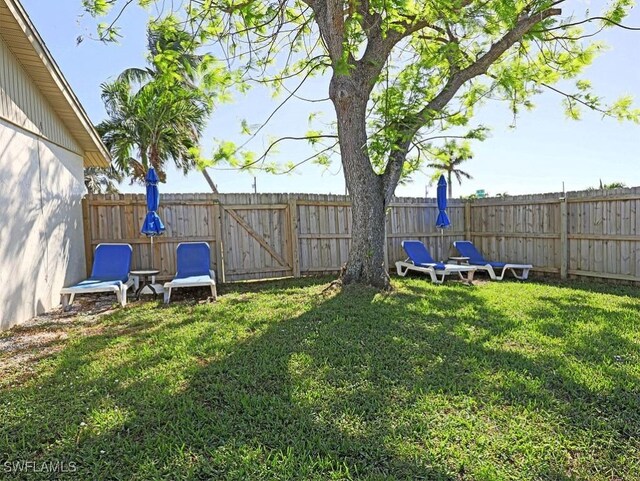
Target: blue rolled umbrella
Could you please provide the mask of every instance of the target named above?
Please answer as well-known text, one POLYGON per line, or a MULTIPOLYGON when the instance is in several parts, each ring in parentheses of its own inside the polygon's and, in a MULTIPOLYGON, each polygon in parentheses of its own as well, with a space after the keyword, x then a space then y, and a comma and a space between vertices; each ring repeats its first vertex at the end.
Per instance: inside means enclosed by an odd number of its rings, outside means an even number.
POLYGON ((153 268, 153 237, 161 235, 165 231, 165 227, 157 212, 159 205, 159 194, 158 185, 159 179, 155 170, 152 166, 145 177, 146 185, 146 191, 147 207, 148 211, 141 229, 141 233, 147 235, 151 240, 151 268, 153 268))
POLYGON ((441 175, 438 181, 437 188, 437 200, 438 214, 435 225, 441 229, 441 248, 440 252, 442 258, 444 255, 444 228, 450 227, 451 223, 446 212, 447 202, 447 183, 443 174, 441 175))

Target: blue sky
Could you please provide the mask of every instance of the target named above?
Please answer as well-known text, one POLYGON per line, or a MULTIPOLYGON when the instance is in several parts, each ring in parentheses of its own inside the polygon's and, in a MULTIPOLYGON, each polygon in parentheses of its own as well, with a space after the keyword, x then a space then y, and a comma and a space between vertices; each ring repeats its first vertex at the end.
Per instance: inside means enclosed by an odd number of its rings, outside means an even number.
MULTIPOLYGON (((476 120, 492 128, 491 136, 484 142, 473 144, 474 158, 466 163, 466 170, 475 177, 460 186, 454 185, 454 196, 470 194, 481 188, 492 194, 500 193, 519 194, 560 191, 564 182, 567 190, 579 190, 602 182, 622 181, 631 186, 640 185, 640 125, 620 122, 586 111, 581 122, 565 119, 560 99, 556 94, 546 93, 534 99, 537 109, 519 115, 516 128, 510 128, 512 117, 505 105, 488 104, 479 111, 476 120)), ((76 46, 76 37, 93 33, 95 20, 82 15, 81 0, 21 0, 24 6, 91 119, 97 123, 106 116, 100 96, 100 83, 119 74, 124 68, 144 65, 146 13, 138 8, 129 10, 122 19, 125 38, 117 45, 106 45, 89 39, 76 46)), ((600 38, 609 45, 609 50, 597 59, 586 75, 592 82, 598 93, 612 100, 623 94, 632 94, 640 106, 640 33, 609 28, 600 38)), ((261 172, 249 173, 230 170, 210 170, 221 192, 251 192, 254 174, 259 192, 344 193, 344 181, 340 166, 337 160, 328 170, 312 165, 302 167, 290 175, 274 175, 261 172)), ((246 118, 251 125, 265 121, 275 105, 268 90, 254 89, 245 97, 236 97, 236 103, 218 106, 202 139, 205 153, 210 153, 214 138, 240 142, 240 121, 246 118)), ((328 122, 334 118, 330 102, 310 104, 298 101, 283 108, 251 146, 257 152, 278 136, 303 134, 309 129, 307 121, 310 112, 324 111, 322 118, 328 122)), ((209 192, 209 187, 197 171, 185 177, 181 172, 170 170, 164 192, 209 192)), ((414 182, 398 188, 397 195, 422 196, 431 173, 427 170, 414 176, 414 182)), ((281 161, 299 161, 309 153, 303 144, 289 143, 281 147, 277 158, 281 161)), ((303 91, 304 96, 319 98, 327 97, 327 79, 315 79, 303 91)), ((574 1, 564 12, 569 12, 572 6, 578 14, 586 8, 599 9, 603 2, 574 1)), ((627 25, 640 26, 640 12, 637 7, 625 21, 627 25)), ((122 185, 121 190, 127 192, 143 192, 140 186, 122 185)))

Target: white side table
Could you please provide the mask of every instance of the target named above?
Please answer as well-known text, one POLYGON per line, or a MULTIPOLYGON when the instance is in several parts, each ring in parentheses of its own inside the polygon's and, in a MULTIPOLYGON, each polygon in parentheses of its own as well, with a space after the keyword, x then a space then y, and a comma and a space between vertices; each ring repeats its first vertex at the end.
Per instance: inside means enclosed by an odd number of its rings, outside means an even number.
POLYGON ((469 257, 459 256, 454 256, 447 258, 451 261, 455 261, 454 262, 459 265, 463 265, 468 264, 470 259, 469 257))
POLYGON ((155 276, 161 271, 154 269, 143 269, 139 270, 134 270, 129 273, 134 277, 134 283, 136 287, 136 299, 139 300, 143 289, 148 286, 152 293, 155 295, 161 294, 154 285, 155 283, 155 276))

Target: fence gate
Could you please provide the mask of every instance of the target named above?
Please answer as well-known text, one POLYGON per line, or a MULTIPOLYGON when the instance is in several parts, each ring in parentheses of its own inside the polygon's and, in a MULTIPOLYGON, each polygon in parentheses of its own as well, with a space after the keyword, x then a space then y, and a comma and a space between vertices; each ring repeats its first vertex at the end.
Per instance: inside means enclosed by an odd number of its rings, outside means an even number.
POLYGON ((225 281, 231 281, 293 276, 293 249, 291 236, 290 215, 290 205, 284 204, 244 205, 234 205, 220 204, 221 226, 225 281))

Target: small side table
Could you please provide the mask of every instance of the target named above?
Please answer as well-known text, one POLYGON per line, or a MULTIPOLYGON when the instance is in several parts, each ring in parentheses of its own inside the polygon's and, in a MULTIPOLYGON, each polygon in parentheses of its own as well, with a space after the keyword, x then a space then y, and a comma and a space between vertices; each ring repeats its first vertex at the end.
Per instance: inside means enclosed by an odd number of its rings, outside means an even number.
POLYGON ((139 300, 142 291, 144 287, 148 286, 155 296, 159 294, 154 287, 155 277, 161 271, 152 269, 143 269, 141 270, 135 270, 130 272, 131 275, 138 278, 136 294, 136 299, 139 300))
POLYGON ((459 256, 451 256, 453 257, 449 257, 449 258, 450 261, 454 261, 456 264, 461 265, 468 264, 470 259, 469 257, 459 256))

